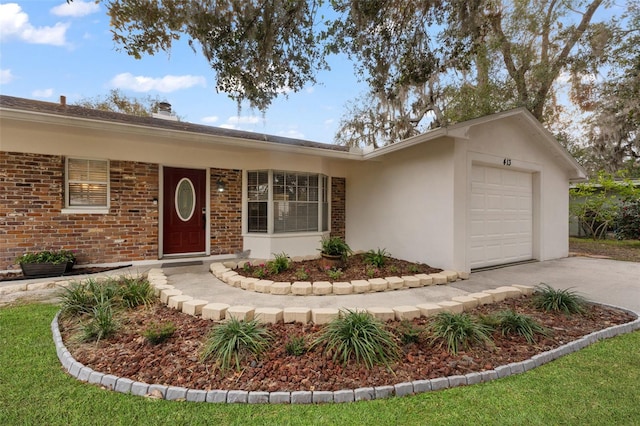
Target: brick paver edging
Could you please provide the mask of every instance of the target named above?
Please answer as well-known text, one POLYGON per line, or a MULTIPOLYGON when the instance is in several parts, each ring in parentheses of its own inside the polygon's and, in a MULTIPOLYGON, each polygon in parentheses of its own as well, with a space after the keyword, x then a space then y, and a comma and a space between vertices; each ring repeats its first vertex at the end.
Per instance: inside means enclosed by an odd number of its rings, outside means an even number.
MULTIPOLYGON (((462 279, 469 279, 469 273, 444 270, 438 273, 382 277, 349 281, 335 282, 327 280, 314 282, 301 280, 293 282, 275 282, 271 280, 245 276, 241 274, 243 265, 251 262, 245 260, 238 263, 232 261, 216 262, 210 265, 210 272, 220 280, 229 285, 243 290, 267 294, 307 296, 314 295, 320 296, 329 294, 336 295, 346 295, 407 289, 435 285, 444 285, 462 279)), ((255 264, 265 263, 265 261, 257 260, 255 264)), ((294 258, 293 263, 301 260, 294 258)))
POLYGON ((81 381, 103 386, 117 392, 143 396, 159 392, 165 400, 184 400, 192 402, 269 404, 288 403, 293 404, 354 402, 415 394, 465 385, 475 384, 522 373, 571 353, 575 352, 598 341, 640 329, 640 316, 635 312, 624 308, 603 304, 628 312, 636 316, 635 320, 629 323, 614 326, 588 334, 579 339, 526 360, 497 367, 492 370, 425 380, 418 380, 391 385, 332 391, 306 391, 272 392, 230 390, 200 390, 181 387, 142 383, 130 379, 102 373, 85 366, 74 359, 63 343, 58 323, 59 311, 50 324, 58 358, 67 372, 72 376, 81 381))

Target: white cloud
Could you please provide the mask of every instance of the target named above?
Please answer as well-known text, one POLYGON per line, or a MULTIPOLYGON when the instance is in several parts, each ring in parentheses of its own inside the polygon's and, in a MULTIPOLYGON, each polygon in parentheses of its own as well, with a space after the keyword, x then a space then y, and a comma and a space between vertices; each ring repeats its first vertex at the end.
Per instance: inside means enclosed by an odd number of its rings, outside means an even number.
POLYGON ((15 78, 10 69, 0 69, 0 84, 7 84, 11 82, 15 78))
POLYGON ((66 2, 54 7, 50 11, 51 13, 58 16, 81 17, 94 13, 99 12, 99 5, 94 1, 82 1, 76 0, 70 3, 66 3, 66 2))
POLYGON ((236 129, 236 126, 232 124, 223 124, 219 126, 220 128, 229 129, 236 129))
POLYGON ((260 118, 256 116, 232 116, 228 118, 227 123, 234 124, 232 125, 243 124, 257 124, 260 120, 260 118))
POLYGON ((35 90, 32 92, 32 96, 36 98, 49 98, 54 95, 53 94, 54 90, 51 88, 47 88, 49 89, 35 90))
POLYGON ((288 130, 283 132, 279 132, 279 135, 282 136, 290 138, 300 139, 304 139, 304 133, 294 129, 293 129, 288 130))
POLYGON ((12 38, 16 38, 28 43, 39 44, 45 44, 57 46, 62 46, 66 44, 65 35, 70 24, 66 23, 57 23, 53 26, 34 27, 29 21, 29 17, 17 3, 8 3, 6 4, 0 4, 0 40, 4 40, 12 38))
POLYGON ((333 124, 335 120, 333 119, 328 119, 323 122, 323 124, 326 126, 334 125, 333 124))
POLYGON ((206 116, 201 119, 202 122, 207 123, 214 123, 218 121, 220 117, 216 116, 206 116))
POLYGON ((172 92, 177 90, 186 89, 195 86, 206 86, 206 81, 204 77, 200 76, 194 76, 190 75, 178 76, 168 75, 160 78, 156 78, 144 76, 135 76, 130 73, 122 73, 115 76, 110 83, 114 88, 127 89, 139 92, 148 92, 154 90, 165 93, 172 92))

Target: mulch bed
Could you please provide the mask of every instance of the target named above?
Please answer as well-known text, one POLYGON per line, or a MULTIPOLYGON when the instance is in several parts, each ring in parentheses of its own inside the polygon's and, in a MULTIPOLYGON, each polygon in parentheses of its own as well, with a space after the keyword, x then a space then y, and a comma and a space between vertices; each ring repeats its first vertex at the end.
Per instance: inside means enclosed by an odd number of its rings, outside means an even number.
MULTIPOLYGON (((276 324, 268 327, 275 337, 269 350, 259 359, 247 358, 240 372, 233 370, 223 373, 211 362, 201 363, 199 357, 208 333, 214 322, 190 316, 158 304, 150 307, 132 310, 120 317, 121 327, 116 336, 96 343, 78 343, 74 335, 78 323, 69 319, 61 319, 60 326, 65 344, 77 361, 97 371, 143 382, 205 390, 218 389, 256 391, 335 390, 387 385, 416 380, 442 377, 492 369, 498 366, 525 360, 536 354, 555 348, 595 331, 634 320, 633 316, 625 312, 595 304, 589 306, 586 314, 570 316, 560 313, 542 313, 533 308, 527 296, 477 308, 470 314, 485 315, 507 309, 529 315, 551 331, 549 336, 538 336, 534 344, 528 344, 524 338, 517 336, 502 336, 500 332, 493 333, 494 344, 489 346, 475 346, 454 356, 424 334, 418 342, 404 346, 401 360, 391 365, 391 370, 381 365, 369 370, 352 362, 347 365, 335 361, 319 346, 301 356, 286 355, 285 344, 293 336, 304 336, 309 343, 322 326, 310 324, 276 324), (148 343, 141 333, 153 323, 160 324, 173 322, 177 328, 173 336, 163 343, 155 346, 148 343)), ((413 328, 425 327, 432 319, 422 318, 410 322, 413 328)), ((407 325, 393 320, 386 325, 397 331, 407 325)))
POLYGON ((381 267, 375 267, 367 263, 363 254, 357 254, 349 257, 340 269, 341 273, 338 279, 334 279, 328 274, 320 259, 297 262, 291 262, 289 270, 274 274, 268 274, 260 277, 256 273, 257 269, 265 270, 262 266, 253 264, 249 267, 235 269, 239 274, 250 277, 257 277, 271 280, 275 282, 284 282, 307 281, 315 282, 320 281, 347 281, 394 276, 437 273, 442 271, 442 269, 433 268, 426 264, 414 263, 386 256, 385 264, 381 267), (301 272, 307 273, 307 277, 300 277, 301 272))

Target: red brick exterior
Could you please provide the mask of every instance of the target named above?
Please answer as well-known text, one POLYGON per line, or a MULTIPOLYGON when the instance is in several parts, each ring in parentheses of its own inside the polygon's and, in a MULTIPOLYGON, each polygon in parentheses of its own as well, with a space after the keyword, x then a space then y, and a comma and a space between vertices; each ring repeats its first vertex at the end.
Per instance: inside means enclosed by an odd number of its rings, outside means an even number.
POLYGON ((330 220, 331 226, 331 236, 337 236, 345 239, 346 203, 346 178, 331 177, 331 216, 330 220))
MULTIPOLYGON (((158 258, 159 236, 159 205, 153 201, 159 199, 159 165, 126 161, 110 161, 110 208, 108 214, 62 213, 64 206, 64 156, 0 152, 0 270, 16 269, 15 258, 28 251, 67 249, 76 251, 78 264, 112 263, 141 260, 154 260, 158 258)), ((242 226, 242 170, 211 169, 210 186, 210 233, 211 255, 233 254, 243 249, 242 226), (224 192, 217 192, 217 182, 220 178, 226 187, 224 192)), ((345 238, 345 178, 331 178, 331 234, 345 238)))
POLYGON ((211 215, 210 222, 211 239, 211 255, 229 254, 233 254, 243 249, 242 226, 242 172, 239 170, 211 169, 211 183, 210 205, 211 215), (217 187, 217 182, 219 178, 225 185, 225 192, 218 192, 217 187))
POLYGON ((63 156, 0 152, 0 240, 2 248, 0 252, 0 270, 16 268, 15 258, 26 251, 68 249, 76 251, 79 264, 120 262, 130 260, 157 259, 158 241, 158 206, 153 204, 153 199, 158 199, 158 165, 121 161, 110 161, 110 186, 111 207, 108 214, 61 214, 64 207, 64 160, 63 156))

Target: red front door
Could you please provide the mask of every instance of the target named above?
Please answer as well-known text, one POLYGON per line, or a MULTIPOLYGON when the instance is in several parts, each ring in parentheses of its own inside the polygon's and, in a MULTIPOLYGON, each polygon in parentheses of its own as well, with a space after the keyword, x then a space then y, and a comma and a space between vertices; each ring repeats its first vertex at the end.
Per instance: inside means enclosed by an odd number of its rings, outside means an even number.
POLYGON ((206 171, 190 169, 164 167, 163 172, 164 199, 163 204, 163 254, 205 253, 206 207, 206 171))

